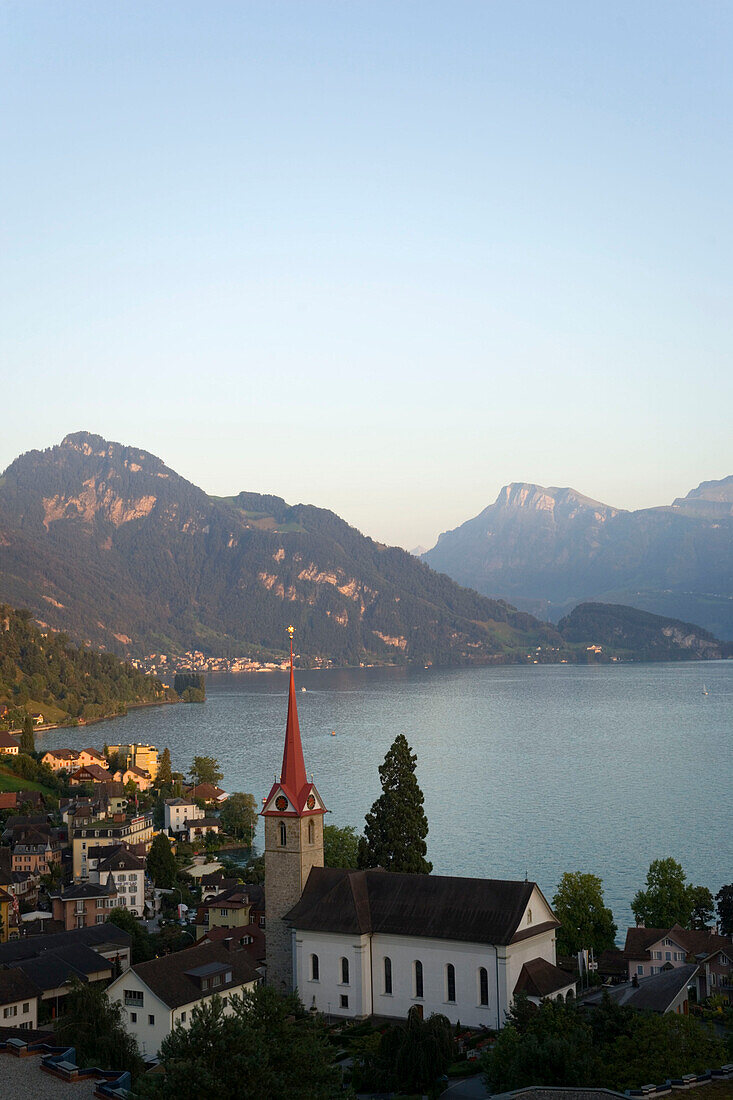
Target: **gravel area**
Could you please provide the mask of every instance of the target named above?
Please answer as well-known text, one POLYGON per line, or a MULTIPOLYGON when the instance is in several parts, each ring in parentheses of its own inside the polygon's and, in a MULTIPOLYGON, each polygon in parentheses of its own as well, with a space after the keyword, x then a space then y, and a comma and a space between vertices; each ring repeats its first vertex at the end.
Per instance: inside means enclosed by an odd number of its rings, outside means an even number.
POLYGON ((0 1053, 0 1096, 10 1097, 14 1100, 90 1100, 94 1096, 95 1082, 94 1078, 68 1083, 58 1079, 42 1071, 40 1055, 20 1058, 4 1053, 0 1053))

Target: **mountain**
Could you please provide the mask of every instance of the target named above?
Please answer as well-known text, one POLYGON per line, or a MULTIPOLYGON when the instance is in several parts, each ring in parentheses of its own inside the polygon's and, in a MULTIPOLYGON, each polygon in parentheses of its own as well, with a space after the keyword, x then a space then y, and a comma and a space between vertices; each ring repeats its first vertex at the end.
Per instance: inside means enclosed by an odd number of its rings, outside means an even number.
POLYGON ((614 508, 569 489, 517 483, 503 487, 495 503, 454 530, 441 535, 437 544, 422 557, 432 567, 488 596, 500 596, 533 613, 556 620, 580 602, 605 602, 625 605, 697 624, 719 637, 733 640, 733 476, 704 483, 669 506, 632 511, 614 508))
POLYGON ((567 643, 584 645, 588 639, 593 639, 593 645, 615 654, 633 654, 637 660, 716 659, 733 654, 733 644, 721 642, 711 634, 692 624, 656 615, 630 607, 603 603, 585 603, 578 606, 558 623, 558 629, 567 643))
POLYGON ((338 663, 402 660, 457 664, 512 659, 539 645, 562 645, 557 630, 506 604, 462 588, 401 549, 384 546, 359 533, 330 511, 246 491, 233 498, 212 498, 147 452, 79 431, 46 451, 32 451, 14 460, 0 479, 0 600, 30 608, 43 623, 97 646, 132 655, 197 649, 220 655, 283 653, 288 623, 295 624, 298 649, 306 656, 328 656, 338 663))

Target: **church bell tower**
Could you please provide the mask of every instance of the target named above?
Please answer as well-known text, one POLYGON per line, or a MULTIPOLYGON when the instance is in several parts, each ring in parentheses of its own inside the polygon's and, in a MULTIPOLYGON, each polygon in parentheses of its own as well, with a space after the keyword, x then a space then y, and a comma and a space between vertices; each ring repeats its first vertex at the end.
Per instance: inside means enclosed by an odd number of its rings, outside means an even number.
POLYGON ((326 809, 313 783, 308 781, 304 761, 297 710, 293 662, 293 626, 287 628, 290 636, 290 679, 285 744, 281 771, 264 803, 261 813, 265 827, 265 881, 267 982, 277 989, 288 992, 294 990, 294 946, 291 931, 283 919, 300 898, 311 868, 324 866, 323 833, 323 817, 326 809))

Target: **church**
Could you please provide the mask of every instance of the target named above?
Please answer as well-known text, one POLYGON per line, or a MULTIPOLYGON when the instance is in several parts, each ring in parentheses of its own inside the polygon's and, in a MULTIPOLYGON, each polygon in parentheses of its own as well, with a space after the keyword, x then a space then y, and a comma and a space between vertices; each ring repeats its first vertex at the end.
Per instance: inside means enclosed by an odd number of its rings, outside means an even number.
POLYGON ((555 931, 559 924, 537 884, 531 882, 388 873, 379 869, 358 871, 324 867, 323 824, 326 806, 306 771, 298 719, 291 638, 290 680, 284 753, 280 775, 263 804, 265 831, 266 929, 267 982, 278 989, 297 990, 305 1006, 334 1017, 404 1019, 413 1006, 425 1017, 436 1011, 468 1027, 501 1028, 516 992, 522 991, 537 1004, 544 997, 567 999, 574 995, 575 983, 556 966, 555 931))

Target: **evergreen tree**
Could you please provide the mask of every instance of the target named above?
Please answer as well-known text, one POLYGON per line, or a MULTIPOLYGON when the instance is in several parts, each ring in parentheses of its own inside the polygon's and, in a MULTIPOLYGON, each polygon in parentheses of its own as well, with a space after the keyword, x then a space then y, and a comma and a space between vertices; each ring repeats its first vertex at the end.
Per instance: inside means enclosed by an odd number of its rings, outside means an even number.
POLYGON ((176 875, 176 861, 168 839, 163 833, 159 833, 153 840, 147 859, 147 871, 156 886, 160 888, 172 888, 174 884, 176 875))
POLYGON ((26 713, 23 723, 22 730, 19 742, 19 752, 32 756, 35 750, 34 731, 33 721, 30 715, 26 713))
POLYGON ((733 935, 733 884, 723 885, 716 895, 717 909, 720 931, 721 935, 733 935))
POLYGON ((387 871, 407 873, 430 873, 433 865, 426 859, 427 847, 425 839, 428 833, 428 822, 423 808, 424 797, 415 777, 416 755, 412 753, 404 734, 399 734, 388 751, 379 771, 383 792, 366 815, 365 834, 359 841, 358 868, 381 867, 387 871))
POLYGON ((158 787, 163 786, 172 786, 173 782, 171 756, 169 748, 165 747, 161 754, 158 767, 157 780, 158 787))
POLYGON ((223 778, 223 774, 216 759, 209 756, 195 756, 189 773, 194 785, 210 784, 216 787, 223 778))
POLYGON ((54 1039, 58 1044, 72 1046, 76 1049, 76 1058, 80 1067, 95 1066, 129 1070, 135 1076, 145 1068, 135 1040, 126 1030, 123 1023, 123 1009, 121 1004, 109 1001, 106 993, 99 983, 82 983, 72 977, 71 987, 65 999, 64 1014, 56 1023, 54 1039))
POLYGON ((222 827, 229 835, 243 839, 251 845, 255 833, 257 822, 257 803, 255 797, 251 794, 240 792, 232 793, 221 808, 220 818, 222 827))

